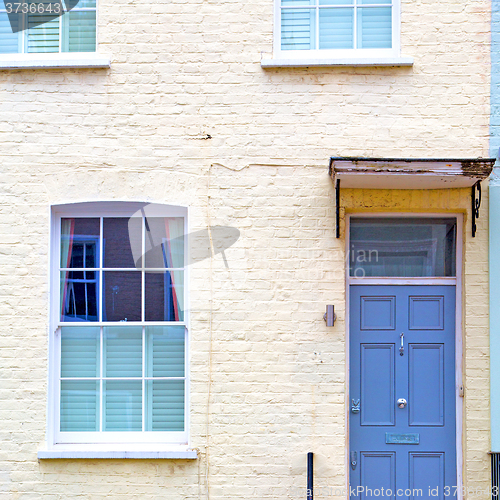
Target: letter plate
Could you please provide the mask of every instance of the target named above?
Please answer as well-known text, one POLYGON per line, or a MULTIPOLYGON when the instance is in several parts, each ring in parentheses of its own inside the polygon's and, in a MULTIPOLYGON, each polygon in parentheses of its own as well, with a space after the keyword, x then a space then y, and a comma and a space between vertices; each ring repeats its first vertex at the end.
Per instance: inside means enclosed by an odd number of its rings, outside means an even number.
POLYGON ((394 433, 386 433, 386 444, 419 444, 419 434, 417 433, 402 434, 394 433))

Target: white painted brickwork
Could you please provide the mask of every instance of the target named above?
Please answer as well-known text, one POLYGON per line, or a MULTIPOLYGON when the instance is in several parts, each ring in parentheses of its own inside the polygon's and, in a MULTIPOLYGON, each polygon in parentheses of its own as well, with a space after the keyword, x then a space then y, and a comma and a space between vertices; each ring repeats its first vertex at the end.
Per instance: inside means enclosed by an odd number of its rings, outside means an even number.
MULTIPOLYGON (((334 188, 327 174, 328 156, 475 157, 488 156, 489 74, 489 4, 485 1, 404 1, 402 7, 402 54, 414 57, 414 67, 368 68, 261 69, 261 52, 272 52, 272 1, 182 1, 141 3, 103 0, 99 7, 99 51, 111 58, 111 69, 0 71, 0 313, 1 317, 0 412, 0 500, 87 500, 286 499, 305 498, 306 452, 315 451, 315 484, 334 491, 345 488, 345 293, 343 239, 335 240, 334 188), (190 266, 191 446, 200 450, 200 460, 36 460, 46 432, 49 205, 70 202, 100 200, 144 201, 190 206, 190 230, 204 229, 208 223, 235 226, 242 232, 239 241, 226 252, 229 270, 220 256, 190 266), (322 319, 326 302, 335 304, 339 319, 334 328, 326 328, 322 319)), ((464 486, 486 489, 489 484, 488 330, 487 199, 485 195, 476 239, 470 239, 470 220, 466 220, 464 326, 466 398, 464 416, 464 486)), ((470 190, 427 192, 346 192, 342 198, 347 210, 469 211, 470 190)))

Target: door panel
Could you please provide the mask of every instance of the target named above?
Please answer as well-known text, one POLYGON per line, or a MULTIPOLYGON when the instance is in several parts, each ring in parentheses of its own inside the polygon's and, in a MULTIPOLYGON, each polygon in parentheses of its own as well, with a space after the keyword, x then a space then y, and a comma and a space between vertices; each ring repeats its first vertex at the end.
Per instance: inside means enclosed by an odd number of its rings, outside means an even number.
POLYGON ((444 297, 442 296, 431 297, 415 296, 411 296, 409 299, 410 308, 409 315, 409 330, 417 330, 421 329, 426 330, 431 330, 435 329, 439 330, 443 330, 444 306, 444 297))
POLYGON ((410 426, 444 426, 444 344, 410 344, 408 348, 409 362, 409 397, 408 401, 410 426))
POLYGON ((363 410, 361 413, 361 425, 394 425, 394 407, 391 402, 394 401, 394 346, 390 344, 361 344, 361 389, 360 393, 363 404, 363 410), (376 373, 377 377, 372 376, 376 373))
POLYGON ((411 497, 421 499, 443 499, 444 495, 444 453, 416 453, 410 452, 410 489, 412 493, 411 497), (431 490, 434 490, 438 496, 431 495, 431 490))
POLYGON ((453 492, 456 485, 455 358, 455 287, 431 285, 351 285, 350 290, 350 396, 351 400, 350 423, 350 449, 359 459, 355 467, 350 467, 350 479, 351 491, 359 491, 355 498, 373 498, 367 489, 396 489, 388 497, 400 490, 423 489, 422 494, 414 498, 442 498, 445 485, 453 492), (400 409, 397 404, 398 398, 404 398, 407 404, 400 409))
POLYGON ((361 330, 393 330, 395 327, 395 297, 391 296, 392 297, 361 297, 360 307, 361 321, 361 330))
MULTIPOLYGON (((396 477, 395 476, 395 452, 378 453, 368 452, 362 452, 360 458, 360 474, 362 479, 362 483, 366 485, 366 490, 361 493, 360 497, 363 499, 368 499, 374 496, 369 494, 369 490, 379 490, 384 487, 384 491, 390 490, 395 492, 396 477)), ((391 496, 382 496, 386 499, 391 496)))

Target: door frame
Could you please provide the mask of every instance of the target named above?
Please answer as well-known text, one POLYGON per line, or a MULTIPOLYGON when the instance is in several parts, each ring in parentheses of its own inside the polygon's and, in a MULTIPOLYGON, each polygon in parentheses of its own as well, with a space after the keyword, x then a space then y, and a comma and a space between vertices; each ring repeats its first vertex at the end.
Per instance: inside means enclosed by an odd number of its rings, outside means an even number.
POLYGON ((463 232, 464 213, 458 212, 427 213, 423 212, 371 212, 353 211, 345 214, 345 329, 346 333, 345 342, 346 363, 345 384, 345 424, 346 434, 345 457, 345 485, 348 499, 349 498, 350 474, 349 458, 350 446, 350 431, 349 427, 350 405, 350 284, 377 285, 455 285, 456 290, 455 319, 455 379, 456 441, 457 493, 456 500, 463 500, 462 490, 463 486, 463 397, 460 393, 460 389, 463 385, 463 320, 462 315, 463 277, 463 250, 465 236, 463 232), (456 278, 358 278, 349 276, 350 226, 351 217, 380 218, 400 217, 405 218, 456 218, 457 224, 456 259, 456 278))

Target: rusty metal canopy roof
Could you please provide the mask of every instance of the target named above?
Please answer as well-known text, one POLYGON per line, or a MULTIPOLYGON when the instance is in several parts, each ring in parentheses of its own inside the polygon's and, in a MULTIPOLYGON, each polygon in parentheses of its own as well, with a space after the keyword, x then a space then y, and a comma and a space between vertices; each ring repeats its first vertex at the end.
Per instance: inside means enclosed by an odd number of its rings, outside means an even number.
POLYGON ((423 159, 345 157, 330 157, 329 173, 333 180, 340 180, 343 188, 392 189, 434 189, 471 187, 478 181, 488 178, 495 162, 495 158, 459 159, 423 159))

